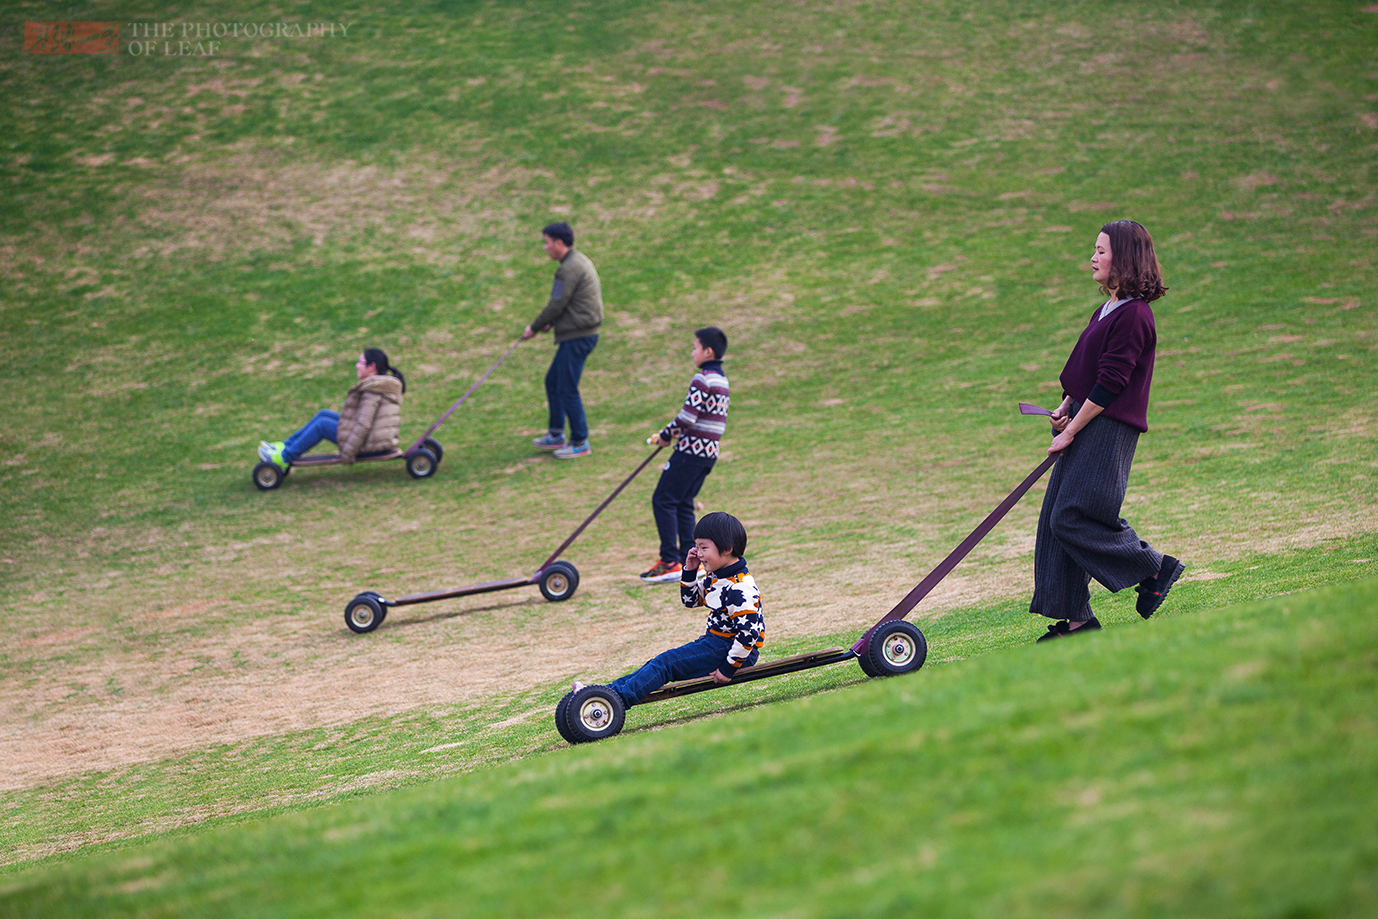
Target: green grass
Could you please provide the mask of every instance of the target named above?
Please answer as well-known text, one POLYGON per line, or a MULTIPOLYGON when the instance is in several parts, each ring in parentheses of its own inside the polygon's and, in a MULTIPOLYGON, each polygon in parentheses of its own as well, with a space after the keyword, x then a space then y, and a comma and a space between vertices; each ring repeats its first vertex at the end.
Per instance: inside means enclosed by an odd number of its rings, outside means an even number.
MULTIPOLYGON (((376 634, 356 639, 339 622, 343 601, 365 587, 393 594, 528 572, 629 469, 682 397, 691 329, 710 322, 728 329, 734 397, 725 454, 702 498, 748 521, 753 569, 766 592, 771 656, 846 641, 896 600, 1039 460, 1047 428, 1014 414, 1014 402, 1055 400, 1057 371, 1096 300, 1084 262, 1102 221, 1133 216, 1153 231, 1172 292, 1155 306, 1160 339, 1150 433, 1141 440, 1125 513, 1142 535, 1219 579, 1183 584, 1173 599, 1188 614, 1372 574, 1378 329, 1371 280, 1378 229, 1378 17, 1359 4, 1277 2, 896 4, 528 3, 182 4, 158 14, 179 21, 350 21, 350 40, 234 43, 215 59, 20 55, 17 28, 0 37, 0 380, 12 396, 0 439, 0 574, 14 626, 0 654, 0 764, 15 783, 0 793, 0 861, 14 864, 76 849, 56 871, 79 887, 87 850, 168 834, 195 845, 188 823, 218 827, 285 810, 284 822, 326 819, 340 800, 423 801, 437 777, 489 789, 555 742, 546 709, 572 675, 614 676, 697 627, 666 595, 628 580, 654 551, 646 474, 568 554, 585 576, 577 597, 557 606, 516 594, 396 612, 376 634), (440 434, 447 456, 435 480, 412 483, 398 465, 300 471, 269 496, 248 484, 254 445, 341 401, 358 348, 380 344, 409 375, 403 435, 416 435, 492 361, 536 311, 552 267, 536 245, 539 226, 570 218, 603 277, 609 319, 584 380, 596 455, 563 465, 533 459, 527 440, 542 427, 546 341, 524 346, 440 434)), ((1037 489, 928 602, 933 677, 952 687, 1011 665, 1036 630, 1025 610, 1037 489)), ((722 710, 748 735, 788 708, 892 689, 858 686, 854 668, 833 668, 636 712, 626 744, 662 745, 672 763, 728 721, 677 727, 722 710)), ((968 865, 944 895, 1004 912, 1129 912, 1178 899, 1103 900, 1099 874, 1032 889, 1024 905, 981 899, 982 869, 968 865)), ((853 873, 866 844, 825 845, 809 877, 883 892, 888 878, 853 873)), ((1257 870, 1227 857, 1213 886, 1192 875, 1191 904, 1248 903, 1257 870)), ((1345 899, 1318 880, 1257 915, 1343 914, 1345 899)), ((1274 820, 1324 821, 1325 807, 1289 798, 1229 826, 1251 840, 1274 820)), ((1138 640, 1154 632, 1112 629, 1127 679, 1140 679, 1138 640)), ((1096 594, 1103 620, 1135 622, 1126 598, 1096 594)), ((75 20, 136 15, 78 2, 59 14, 75 20)), ((684 854, 718 840, 719 823, 676 844, 684 854)), ((695 876, 648 863, 637 884, 695 876)), ((519 857, 491 877, 537 870, 519 857)), ((575 839, 591 824, 551 817, 575 839)), ((1112 820, 1115 847, 1140 844, 1112 820)), ((1284 849, 1256 843, 1260 865, 1284 849)), ((811 909, 786 901, 757 912, 811 909)), ((32 4, 25 19, 60 15, 32 4)))
POLYGON ((627 736, 407 790, 174 838, 11 878, 3 890, 9 916, 502 915, 508 916, 701 915, 898 916, 902 915, 1357 916, 1375 909, 1378 844, 1373 796, 1378 735, 1371 704, 1378 664, 1378 582, 1372 581, 1219 609, 1040 648, 1008 649, 904 678, 863 683, 668 731, 627 736))
MULTIPOLYGON (((173 823, 236 823, 248 815, 299 810, 392 787, 421 784, 562 748, 550 715, 567 686, 563 683, 471 705, 458 705, 402 716, 367 718, 342 727, 290 733, 244 744, 218 745, 185 757, 97 773, 3 797, 8 815, 0 846, 18 860, 89 847, 100 840, 119 840, 102 847, 116 849, 173 823)), ((1158 621, 1190 617, 1230 604, 1378 576, 1378 546, 1371 537, 1283 556, 1248 557, 1221 567, 1222 579, 1180 584, 1158 621)), ((628 735, 691 722, 708 715, 757 708, 867 681, 857 668, 848 665, 799 673, 741 687, 678 699, 634 710, 625 729, 628 735)), ((930 620, 917 618, 931 647, 926 670, 1028 644, 1043 628, 1024 615, 1024 601, 967 607, 930 620)), ((1109 595, 1097 588, 1096 605, 1101 620, 1111 627, 1140 624, 1129 594, 1109 595)), ((857 632, 773 641, 769 658, 851 644, 857 632)), ((621 674, 617 669, 583 676, 606 680, 621 674)))
MULTIPOLYGON (((596 424, 609 436, 659 420, 682 385, 684 337, 698 322, 722 321, 733 334, 734 452, 744 464, 732 491, 746 502, 775 498, 783 460, 803 449, 887 444, 958 464, 943 484, 966 489, 1028 449, 1009 407, 1053 379, 1094 295, 1080 266, 1100 220, 1130 212, 1155 230, 1173 291, 1159 308, 1163 355, 1148 460, 1205 465, 1167 484, 1165 505, 1207 497, 1264 524, 1298 513, 1324 517, 1326 500, 1354 493, 1352 464, 1367 463, 1372 417, 1365 401, 1371 376, 1372 143, 1371 17, 1334 3, 1297 31, 1289 5, 985 7, 968 19, 944 4, 850 12, 796 6, 784 13, 737 6, 599 5, 597 13, 538 4, 324 12, 303 4, 295 15, 360 21, 359 39, 215 60, 22 58, 6 66, 7 120, 7 380, 37 383, 2 449, 26 457, 3 467, 8 556, 63 526, 253 527, 264 502, 242 485, 254 442, 339 399, 354 347, 378 341, 414 372, 409 431, 437 413, 528 319, 547 271, 530 238, 555 207, 574 217, 606 276, 612 321, 589 375, 596 424), (1143 41, 1106 57, 1095 35, 1127 16, 1143 41), (374 169, 346 193, 311 171, 374 169), (74 108, 68 99, 96 91, 103 104, 74 108), (736 43, 709 51, 706 36, 731 34, 736 43), (253 195, 257 174, 277 183, 253 195), (137 155, 158 167, 120 166, 137 155)), ((539 354, 528 353, 466 413, 464 484, 492 496, 492 473, 526 454, 511 425, 540 426, 539 354)), ((915 466, 887 473, 862 463, 882 487, 913 491, 915 466)), ((826 494, 812 517, 852 516, 826 494)), ((179 15, 215 19, 212 9, 189 5, 179 15)), ((814 467, 829 478, 849 470, 836 461, 814 467)))

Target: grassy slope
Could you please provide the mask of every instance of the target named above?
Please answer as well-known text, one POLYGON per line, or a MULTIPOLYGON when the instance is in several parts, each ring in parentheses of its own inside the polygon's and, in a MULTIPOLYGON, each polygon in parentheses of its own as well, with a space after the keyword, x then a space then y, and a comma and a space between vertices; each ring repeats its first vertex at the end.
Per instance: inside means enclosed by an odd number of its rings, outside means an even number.
MULTIPOLYGON (((611 321, 587 388, 602 450, 581 475, 607 480, 638 456, 637 435, 668 412, 682 388, 686 331, 719 320, 734 335, 732 459, 715 472, 712 496, 752 520, 756 556, 781 583, 819 564, 843 569, 850 589, 874 592, 868 569, 898 582, 946 548, 1029 462, 1040 435, 1007 414, 1015 399, 1043 396, 1092 301, 1080 265, 1099 221, 1128 212, 1155 230, 1174 290, 1159 312, 1163 346, 1153 427, 1136 468, 1130 511, 1146 536, 1196 545, 1199 562, 1224 569, 1253 545, 1317 544, 1374 520, 1372 237, 1373 20, 1340 3, 1294 13, 1289 5, 879 7, 833 9, 601 4, 595 9, 457 4, 390 9, 293 6, 294 17, 360 21, 360 42, 299 48, 264 43, 216 62, 19 58, 6 38, 4 134, 4 380, 30 394, 0 438, 3 570, 23 641, 79 630, 56 646, 0 650, 10 686, 35 687, 65 667, 133 646, 156 665, 189 641, 297 616, 338 630, 338 601, 362 585, 513 574, 551 540, 528 527, 576 472, 527 462, 521 426, 539 427, 541 349, 524 349, 450 433, 443 477, 420 488, 390 468, 298 476, 270 502, 246 487, 251 444, 336 401, 357 346, 380 341, 412 372, 411 426, 442 407, 520 327, 547 272, 529 237, 552 214, 573 216, 607 280, 611 321), (220 599, 215 613, 174 628, 143 619, 147 607, 220 599), (342 513, 382 523, 345 551, 336 540, 342 513), (1109 52, 1100 36, 1127 16, 1138 41, 1109 52)), ((216 814, 245 800, 243 780, 218 793, 215 751, 162 767, 195 783, 129 816, 152 824, 205 796, 216 814)), ((407 770, 399 755, 338 762, 254 788, 266 795, 347 794, 354 776, 407 770)), ((590 555, 607 568, 631 563, 650 541, 644 506, 616 505, 590 555)), ((63 813, 65 795, 124 785, 119 773, 8 798, 12 816, 63 813)), ((233 751, 275 775, 303 754, 295 736, 233 751)), ((70 698, 96 708, 127 690, 121 673, 108 682, 73 681, 70 698)), ((645 604, 606 587, 558 612, 576 622, 601 603, 645 604)), ((110 793, 101 817, 84 810, 62 828, 110 824, 121 806, 110 793)), ((462 706, 439 717, 440 735, 484 721, 462 706)), ((168 682, 247 666, 228 653, 168 682)), ((494 701, 506 715, 544 704, 541 693, 494 701)), ((167 16, 217 20, 222 10, 185 4, 167 16)), ((240 6, 238 19, 270 17, 268 7, 240 6)), ((1027 532, 1032 504, 1008 528, 1027 532)))
POLYGON ((1358 916, 1378 907, 1378 813, 1369 790, 1378 779, 1378 727, 1370 702, 1378 683, 1378 581, 1199 614, 1042 648, 1011 649, 904 678, 875 682, 662 732, 623 737, 409 790, 176 838, 13 878, 2 893, 11 916, 438 915, 570 916, 661 915, 899 916, 903 915, 1358 916))
MULTIPOLYGON (((98 772, 4 796, 9 818, 0 839, 16 864, 51 853, 99 847, 117 848, 181 823, 232 823, 261 812, 278 813, 482 769, 563 747, 550 718, 555 703, 568 687, 563 681, 471 705, 461 704, 399 716, 367 718, 346 726, 290 732, 251 742, 212 745, 193 754, 107 772, 98 772)), ((1219 606, 1378 576, 1378 543, 1372 539, 1291 554, 1245 558, 1220 568, 1227 579, 1179 585, 1157 621, 1193 616, 1219 606)), ((627 734, 673 726, 711 714, 732 712, 809 696, 866 680, 857 668, 846 666, 809 671, 761 683, 667 702, 635 711, 626 725, 627 734)), ((967 607, 921 624, 931 649, 926 670, 1028 643, 1044 627, 1021 616, 1023 601, 967 607)), ((1098 596, 1099 618, 1110 627, 1142 628, 1129 596, 1098 596)), ((778 656, 852 643, 854 631, 830 635, 785 638, 771 644, 778 656)), ((621 674, 617 667, 584 678, 609 679, 621 674)))
MULTIPOLYGON (((121 577, 169 563, 223 534, 250 537, 323 526, 341 507, 426 521, 451 559, 470 561, 442 523, 446 512, 484 512, 483 497, 524 513, 567 473, 540 465, 514 486, 498 472, 528 455, 512 424, 540 425, 539 348, 532 348, 464 417, 463 462, 447 468, 449 488, 421 491, 378 468, 357 471, 376 488, 296 488, 271 505, 244 487, 244 464, 257 436, 291 428, 314 406, 337 401, 353 346, 381 339, 414 371, 413 425, 437 410, 520 328, 545 274, 529 230, 555 210, 575 217, 607 274, 612 320, 589 386, 597 426, 616 442, 660 419, 682 385, 685 330, 716 319, 734 331, 734 501, 763 510, 767 546, 813 546, 856 518, 852 483, 890 500, 966 505, 957 495, 989 486, 989 463, 1018 470, 1038 435, 1008 414, 1015 399, 1044 394, 1092 300, 1081 266, 1088 239, 1105 216, 1131 212, 1156 229, 1175 293, 1162 306, 1163 363, 1153 437, 1145 441, 1139 494, 1156 498, 1145 527, 1198 536, 1224 516, 1272 529, 1372 494, 1352 473, 1369 461, 1372 306, 1364 300, 1374 223, 1365 49, 1374 24, 1340 4, 1295 23, 1286 4, 1247 16, 1225 4, 1139 12, 1143 48, 1098 55, 1097 27, 1125 10, 990 8, 966 18, 936 3, 912 11, 765 12, 733 7, 616 7, 558 16, 537 4, 512 8, 447 4, 403 16, 359 9, 360 45, 313 47, 304 55, 268 45, 214 63, 21 59, 7 68, 11 151, 4 217, 15 288, 8 296, 7 380, 27 380, 36 391, 4 438, 8 555, 25 584, 46 573, 41 560, 97 525, 76 547, 121 577), (374 169, 358 184, 309 184, 312 169, 374 169), (238 200, 264 175, 274 195, 217 211, 217 196, 238 200)), ((952 523, 928 533, 900 522, 844 540, 850 546, 947 539, 952 523)))

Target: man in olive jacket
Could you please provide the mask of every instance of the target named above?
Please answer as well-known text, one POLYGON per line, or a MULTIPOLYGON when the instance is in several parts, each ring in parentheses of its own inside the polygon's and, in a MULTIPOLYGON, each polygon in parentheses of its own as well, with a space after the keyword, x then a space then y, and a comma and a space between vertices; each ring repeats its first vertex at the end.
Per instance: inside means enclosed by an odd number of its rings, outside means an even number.
POLYGON ((587 422, 578 386, 586 359, 596 346, 603 315, 600 281, 595 267, 588 257, 573 248, 574 232, 567 222, 549 224, 543 229, 544 249, 550 258, 559 262, 548 303, 521 335, 524 340, 552 328, 557 351, 545 378, 549 409, 548 433, 532 441, 539 448, 553 451, 556 458, 575 458, 590 455, 587 422), (566 442, 564 428, 566 417, 570 426, 570 436, 566 442))

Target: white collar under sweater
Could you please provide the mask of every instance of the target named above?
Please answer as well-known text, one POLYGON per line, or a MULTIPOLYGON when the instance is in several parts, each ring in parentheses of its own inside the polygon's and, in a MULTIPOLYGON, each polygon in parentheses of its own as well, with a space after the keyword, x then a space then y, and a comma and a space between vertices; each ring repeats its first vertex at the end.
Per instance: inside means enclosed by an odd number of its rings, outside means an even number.
POLYGON ((1107 301, 1102 307, 1099 314, 1098 319, 1104 319, 1116 309, 1125 303, 1130 302, 1131 298, 1126 298, 1107 301))

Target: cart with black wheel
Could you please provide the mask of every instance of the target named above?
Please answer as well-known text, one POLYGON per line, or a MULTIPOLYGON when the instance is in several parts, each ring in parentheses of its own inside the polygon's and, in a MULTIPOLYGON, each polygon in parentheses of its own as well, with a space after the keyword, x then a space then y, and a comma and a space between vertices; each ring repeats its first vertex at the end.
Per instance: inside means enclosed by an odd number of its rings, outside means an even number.
MULTIPOLYGON (((415 479, 431 478, 437 470, 444 455, 442 445, 431 436, 506 359, 520 343, 520 338, 443 414, 419 437, 406 448, 374 453, 360 454, 355 462, 370 462, 404 460, 408 474, 415 479)), ((261 461, 253 468, 252 481, 257 488, 264 491, 276 490, 294 469, 299 468, 342 465, 343 461, 338 453, 323 454, 307 454, 296 459, 285 470, 270 461, 261 461)))
MULTIPOLYGON (((1058 455, 1050 455, 1025 479, 933 570, 849 648, 834 648, 788 657, 744 668, 727 684, 718 684, 709 676, 671 683, 651 693, 641 704, 663 700, 854 660, 868 677, 891 677, 920 670, 928 654, 927 642, 921 630, 904 618, 936 587, 1055 463, 1058 455)), ((559 734, 572 745, 615 736, 623 729, 626 716, 624 703, 617 692, 604 685, 588 685, 564 695, 556 706, 555 721, 559 734)), ((1023 414, 1049 414, 1044 410, 1021 402, 1023 414)))
MULTIPOLYGON (((356 463, 397 460, 405 460, 407 471, 412 478, 423 479, 434 475, 444 455, 442 445, 432 437, 426 436, 405 449, 358 455, 356 463)), ((293 469, 302 468, 341 465, 342 461, 339 454, 307 454, 292 462, 287 469, 282 469, 273 463, 264 461, 257 464, 253 471, 253 482, 262 491, 272 490, 279 487, 293 469)))
POLYGON ((659 446, 641 462, 531 575, 512 578, 475 585, 408 595, 389 600, 375 591, 363 591, 346 604, 344 615, 347 626, 357 634, 374 631, 383 621, 391 608, 536 585, 543 596, 553 602, 567 600, 573 595, 579 584, 579 573, 573 563, 558 558, 662 450, 659 446))

